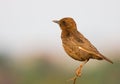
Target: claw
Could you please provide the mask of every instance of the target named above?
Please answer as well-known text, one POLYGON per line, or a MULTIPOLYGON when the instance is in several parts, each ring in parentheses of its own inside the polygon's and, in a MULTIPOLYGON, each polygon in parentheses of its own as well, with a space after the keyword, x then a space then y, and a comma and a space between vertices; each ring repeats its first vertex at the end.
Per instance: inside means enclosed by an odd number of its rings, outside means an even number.
POLYGON ((73 81, 78 78, 77 77, 76 75, 75 77, 68 79, 67 82, 72 81, 73 81))
POLYGON ((76 70, 76 72, 74 73, 76 73, 75 77, 71 78, 72 79, 67 80, 67 82, 72 80, 73 82, 73 84, 77 83, 76 82, 76 79, 81 76, 83 65, 87 63, 88 60, 87 60, 81 64, 80 65, 76 70))

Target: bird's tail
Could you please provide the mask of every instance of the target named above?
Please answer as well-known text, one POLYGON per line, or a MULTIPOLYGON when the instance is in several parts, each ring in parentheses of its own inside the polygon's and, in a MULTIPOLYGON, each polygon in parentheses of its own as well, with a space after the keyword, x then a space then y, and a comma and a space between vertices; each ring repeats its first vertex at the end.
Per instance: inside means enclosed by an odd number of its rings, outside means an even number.
POLYGON ((102 55, 102 58, 109 62, 113 64, 113 62, 109 59, 102 55))

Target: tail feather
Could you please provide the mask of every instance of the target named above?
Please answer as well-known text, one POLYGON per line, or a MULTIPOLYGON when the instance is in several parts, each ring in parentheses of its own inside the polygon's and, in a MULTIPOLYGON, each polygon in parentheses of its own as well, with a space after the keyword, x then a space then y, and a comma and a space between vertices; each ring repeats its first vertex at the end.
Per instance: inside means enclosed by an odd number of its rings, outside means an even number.
POLYGON ((105 60, 113 64, 113 62, 109 59, 105 57, 104 58, 105 60))
POLYGON ((101 55, 103 59, 104 59, 109 62, 113 64, 113 62, 109 59, 102 55, 101 55))

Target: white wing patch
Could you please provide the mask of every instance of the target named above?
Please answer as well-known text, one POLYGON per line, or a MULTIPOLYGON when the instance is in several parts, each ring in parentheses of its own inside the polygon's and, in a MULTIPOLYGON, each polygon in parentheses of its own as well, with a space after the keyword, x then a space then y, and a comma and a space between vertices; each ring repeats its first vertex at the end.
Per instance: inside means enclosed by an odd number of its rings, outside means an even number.
POLYGON ((93 52, 87 50, 79 46, 78 48, 81 50, 82 50, 88 53, 93 54, 101 58, 101 56, 100 55, 93 52))

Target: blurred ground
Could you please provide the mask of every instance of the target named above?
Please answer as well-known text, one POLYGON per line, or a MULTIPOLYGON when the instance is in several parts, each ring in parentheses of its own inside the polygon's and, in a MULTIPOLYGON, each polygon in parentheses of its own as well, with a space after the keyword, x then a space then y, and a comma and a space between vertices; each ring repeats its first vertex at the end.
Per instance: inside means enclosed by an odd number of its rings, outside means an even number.
MULTIPOLYGON (((52 57, 51 59, 47 58, 48 56, 49 58, 50 54, 47 56, 44 55, 40 56, 38 54, 34 57, 30 58, 14 59, 7 58, 9 57, 4 55, 6 54, 1 54, 0 57, 0 84, 72 84, 72 81, 67 82, 68 79, 74 76, 74 72, 77 67, 79 64, 80 63, 76 64, 75 62, 71 63, 69 63, 73 65, 66 64, 66 62, 60 59, 59 60, 61 60, 61 63, 60 61, 56 62, 54 62, 54 60, 58 60, 59 59, 53 59, 52 61, 52 57)), ((120 72, 119 74, 120 68, 120 63, 118 62, 114 62, 114 64, 106 63, 108 62, 102 61, 99 62, 97 61, 92 60, 86 64, 83 69, 82 77, 77 80, 77 84, 113 84, 119 84, 120 82, 119 77, 120 79, 120 72), (90 66, 94 63, 91 62, 94 62, 95 64, 95 66, 90 66)))

